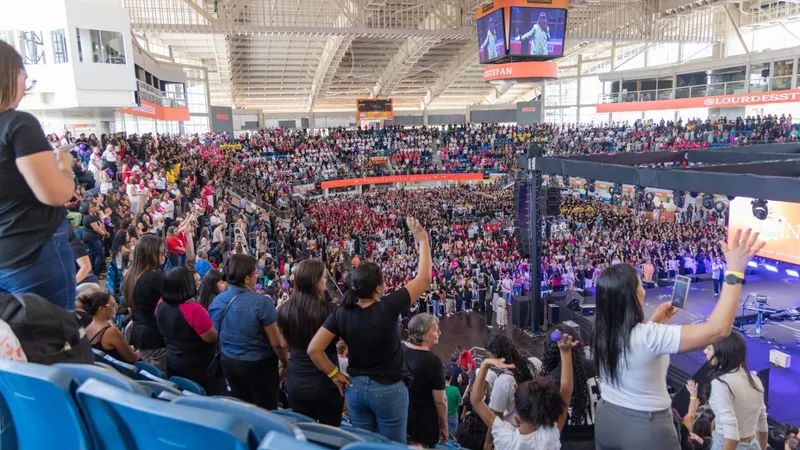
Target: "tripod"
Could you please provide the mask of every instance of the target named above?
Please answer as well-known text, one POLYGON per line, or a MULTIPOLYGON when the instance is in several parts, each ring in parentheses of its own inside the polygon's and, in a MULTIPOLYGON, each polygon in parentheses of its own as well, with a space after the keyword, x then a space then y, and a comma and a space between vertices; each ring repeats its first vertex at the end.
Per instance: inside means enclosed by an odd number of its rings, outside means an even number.
POLYGON ((777 311, 768 307, 767 301, 768 299, 766 295, 759 295, 755 294, 756 300, 748 305, 748 302, 754 294, 750 294, 745 300, 742 305, 743 316, 745 311, 756 312, 756 320, 755 324, 748 328, 743 330, 743 332, 746 336, 765 340, 771 344, 774 340, 774 339, 763 333, 764 314, 772 314, 777 312, 777 311))

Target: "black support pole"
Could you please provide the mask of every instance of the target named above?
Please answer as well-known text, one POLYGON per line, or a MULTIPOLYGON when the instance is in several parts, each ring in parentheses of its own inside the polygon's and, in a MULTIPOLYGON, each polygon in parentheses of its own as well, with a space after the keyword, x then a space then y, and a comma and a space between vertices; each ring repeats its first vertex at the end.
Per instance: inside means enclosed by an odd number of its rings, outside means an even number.
POLYGON ((531 277, 531 286, 529 306, 530 324, 530 329, 532 333, 540 333, 542 325, 542 315, 543 311, 541 291, 540 249, 544 236, 544 224, 542 219, 543 215, 539 207, 540 203, 539 200, 542 193, 542 172, 535 169, 536 157, 529 159, 532 178, 530 185, 530 206, 529 210, 530 218, 530 248, 529 265, 531 277))

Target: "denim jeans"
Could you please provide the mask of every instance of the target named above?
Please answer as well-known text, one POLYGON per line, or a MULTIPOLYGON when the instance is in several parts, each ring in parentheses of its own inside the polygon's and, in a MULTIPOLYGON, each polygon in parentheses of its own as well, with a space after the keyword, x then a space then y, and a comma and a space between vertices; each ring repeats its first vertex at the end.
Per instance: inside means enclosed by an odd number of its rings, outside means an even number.
MULTIPOLYGON (((754 439, 749 443, 739 442, 736 447, 736 450, 760 450, 760 446, 756 438, 752 438, 754 439)), ((724 439, 722 435, 715 432, 712 437, 712 450, 721 450, 724 439)))
POLYGON ((29 265, 22 267, 0 269, 0 292, 15 293, 31 293, 41 296, 56 305, 68 310, 74 310, 76 291, 76 275, 75 262, 68 238, 69 223, 65 220, 63 224, 50 236, 43 243, 38 258, 29 265))
POLYGON ((459 417, 457 413, 453 415, 449 415, 447 419, 448 425, 448 429, 449 433, 455 434, 456 433, 459 421, 459 417))
POLYGON ((513 286, 512 290, 512 294, 515 296, 519 296, 522 295, 522 286, 513 286))
POLYGON ((99 276, 102 272, 105 261, 105 254, 102 241, 98 239, 91 242, 92 243, 87 244, 92 257, 92 270, 94 274, 99 276))
POLYGON ((432 300, 432 314, 437 316, 440 315, 440 305, 441 301, 439 300, 432 300))
POLYGON ((390 385, 378 383, 365 376, 355 376, 351 378, 352 386, 347 388, 345 395, 352 426, 381 434, 391 440, 404 444, 407 440, 407 430, 409 399, 408 389, 402 380, 390 385))

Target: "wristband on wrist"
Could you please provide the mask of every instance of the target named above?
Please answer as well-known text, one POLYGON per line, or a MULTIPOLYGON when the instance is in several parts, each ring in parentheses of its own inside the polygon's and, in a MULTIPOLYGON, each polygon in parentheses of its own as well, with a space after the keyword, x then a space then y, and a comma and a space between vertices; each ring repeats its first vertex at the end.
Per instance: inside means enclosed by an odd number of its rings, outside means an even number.
POLYGON ((339 371, 338 367, 337 367, 333 369, 328 375, 329 378, 333 378, 339 371))
POLYGON ((730 274, 730 275, 734 275, 739 278, 744 279, 745 275, 743 272, 730 271, 726 271, 725 274, 726 276, 730 274))
POLYGON ((695 396, 690 396, 690 401, 697 400, 697 397, 695 396))

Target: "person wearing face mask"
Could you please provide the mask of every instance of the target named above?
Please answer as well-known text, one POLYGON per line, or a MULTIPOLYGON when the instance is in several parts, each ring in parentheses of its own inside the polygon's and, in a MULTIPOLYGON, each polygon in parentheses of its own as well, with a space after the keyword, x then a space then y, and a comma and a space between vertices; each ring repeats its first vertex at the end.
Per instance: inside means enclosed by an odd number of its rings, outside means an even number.
POLYGON ((20 54, 7 43, 0 41, 0 174, 0 278, 0 292, 19 293, 34 293, 65 309, 74 310, 76 284, 74 260, 68 237, 69 224, 66 218, 67 212, 64 206, 72 197, 75 189, 72 154, 59 150, 53 151, 38 121, 29 113, 16 111, 27 90, 28 78, 20 54))

